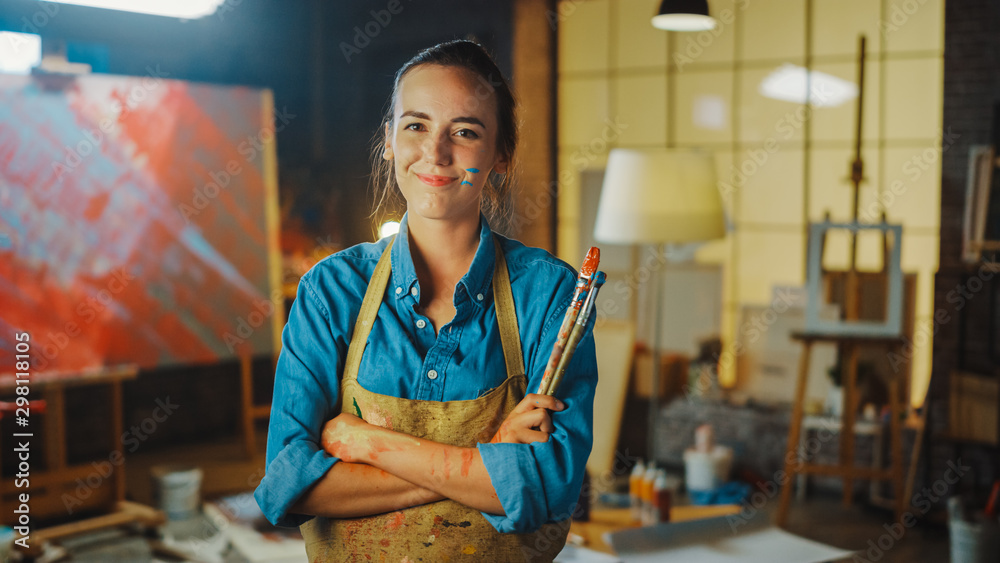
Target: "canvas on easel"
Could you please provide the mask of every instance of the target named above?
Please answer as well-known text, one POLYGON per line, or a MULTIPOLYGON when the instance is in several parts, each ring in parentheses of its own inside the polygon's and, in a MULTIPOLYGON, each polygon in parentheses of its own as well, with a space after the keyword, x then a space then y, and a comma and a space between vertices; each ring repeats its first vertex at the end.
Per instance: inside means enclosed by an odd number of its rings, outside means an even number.
POLYGON ((0 225, 4 225, 0 240, 0 324, 11 329, 0 331, 0 366, 14 366, 12 338, 16 330, 30 333, 35 348, 33 371, 69 374, 127 362, 143 368, 215 362, 250 354, 275 354, 283 318, 278 247, 277 179, 274 134, 286 122, 274 119, 272 92, 253 88, 197 84, 160 77, 153 68, 148 76, 0 76, 0 225))

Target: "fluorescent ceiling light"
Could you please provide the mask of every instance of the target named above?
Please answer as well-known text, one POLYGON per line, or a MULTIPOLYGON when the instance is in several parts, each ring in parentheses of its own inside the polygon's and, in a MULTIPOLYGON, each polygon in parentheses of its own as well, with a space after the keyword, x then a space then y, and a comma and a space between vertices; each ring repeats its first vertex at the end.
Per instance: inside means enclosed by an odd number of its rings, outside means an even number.
POLYGON ((17 74, 25 75, 30 74, 32 68, 38 65, 41 61, 41 39, 39 35, 13 32, 0 32, 0 73, 17 74))
POLYGON ((814 70, 810 71, 803 67, 790 64, 785 64, 765 78, 760 85, 759 92, 765 97, 797 103, 810 103, 815 107, 833 107, 838 106, 858 96, 858 88, 856 84, 832 75, 814 70))
POLYGON ((225 0, 54 0, 60 3, 115 10, 185 19, 196 19, 213 14, 225 0))

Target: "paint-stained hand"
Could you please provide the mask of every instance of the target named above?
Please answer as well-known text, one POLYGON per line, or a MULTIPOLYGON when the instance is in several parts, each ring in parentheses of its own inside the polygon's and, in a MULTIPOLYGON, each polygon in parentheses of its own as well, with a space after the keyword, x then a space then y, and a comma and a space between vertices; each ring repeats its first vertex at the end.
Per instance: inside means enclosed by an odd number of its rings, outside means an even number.
POLYGON ((566 404, 552 396, 536 394, 528 394, 510 413, 504 421, 492 439, 490 443, 515 443, 528 444, 536 442, 547 442, 554 429, 549 411, 560 411, 564 409, 566 404))
POLYGON ((344 461, 351 462, 364 462, 364 456, 370 448, 369 434, 378 429, 356 416, 348 413, 341 413, 324 425, 321 435, 321 445, 327 453, 344 461))

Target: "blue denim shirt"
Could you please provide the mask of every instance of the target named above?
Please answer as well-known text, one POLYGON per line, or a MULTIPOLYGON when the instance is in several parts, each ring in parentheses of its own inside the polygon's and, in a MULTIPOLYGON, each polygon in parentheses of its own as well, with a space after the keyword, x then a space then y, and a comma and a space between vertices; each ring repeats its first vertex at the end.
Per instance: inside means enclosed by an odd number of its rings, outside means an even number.
MULTIPOLYGON (((339 413, 339 384, 356 317, 375 266, 390 238, 374 243, 359 244, 324 259, 303 276, 282 337, 283 346, 277 365, 267 447, 266 473, 254 495, 267 518, 277 525, 298 526, 312 517, 288 511, 302 494, 339 460, 325 453, 319 445, 322 424, 339 413)), ((475 399, 501 384, 507 377, 491 288, 495 254, 490 227, 483 217, 479 245, 469 270, 455 288, 456 317, 436 334, 430 320, 416 312, 421 290, 410 255, 405 215, 391 255, 392 274, 359 369, 358 383, 372 392, 412 399, 442 401, 475 399)), ((477 445, 506 516, 482 514, 499 532, 520 533, 534 531, 547 521, 567 519, 577 499, 592 444, 593 402, 598 375, 592 331, 588 333, 576 352, 556 395, 568 408, 551 414, 555 430, 546 443, 477 445)), ((528 382, 527 393, 537 390, 576 282, 575 270, 546 252, 499 236, 508 266, 528 382)))

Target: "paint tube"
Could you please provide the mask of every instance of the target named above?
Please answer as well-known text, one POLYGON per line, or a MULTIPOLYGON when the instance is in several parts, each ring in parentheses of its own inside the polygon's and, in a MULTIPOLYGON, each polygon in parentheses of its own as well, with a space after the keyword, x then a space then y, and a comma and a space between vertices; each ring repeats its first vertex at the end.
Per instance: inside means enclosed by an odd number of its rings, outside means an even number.
POLYGON ((642 515, 642 497, 641 493, 642 481, 645 471, 645 464, 640 460, 634 467, 629 478, 629 489, 631 513, 631 517, 633 521, 637 522, 641 521, 642 515))
POLYGON ((671 496, 671 491, 668 487, 668 481, 666 471, 662 469, 657 472, 657 475, 654 484, 654 490, 653 494, 656 520, 657 523, 670 522, 671 496))

